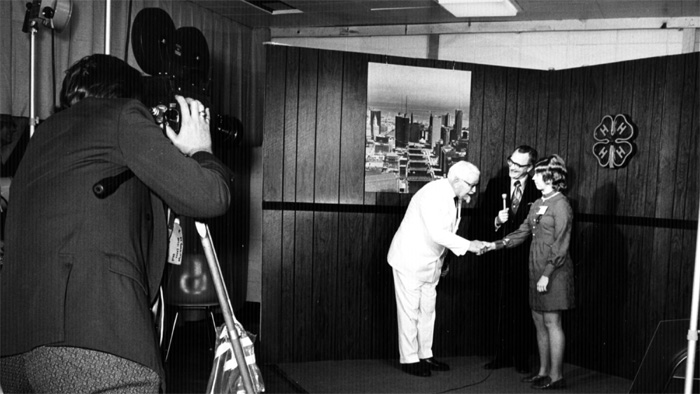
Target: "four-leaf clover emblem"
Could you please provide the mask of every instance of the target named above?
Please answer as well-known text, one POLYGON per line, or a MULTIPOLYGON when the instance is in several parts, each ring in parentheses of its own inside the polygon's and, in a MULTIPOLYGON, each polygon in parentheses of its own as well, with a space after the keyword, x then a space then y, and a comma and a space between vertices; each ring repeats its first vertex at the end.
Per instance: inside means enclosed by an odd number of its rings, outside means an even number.
POLYGON ((604 116, 601 122, 594 130, 594 137, 597 142, 593 146, 593 153, 597 159, 600 166, 610 168, 620 168, 627 164, 628 160, 636 152, 636 147, 632 141, 636 135, 634 127, 622 113, 614 116, 608 115, 604 116))

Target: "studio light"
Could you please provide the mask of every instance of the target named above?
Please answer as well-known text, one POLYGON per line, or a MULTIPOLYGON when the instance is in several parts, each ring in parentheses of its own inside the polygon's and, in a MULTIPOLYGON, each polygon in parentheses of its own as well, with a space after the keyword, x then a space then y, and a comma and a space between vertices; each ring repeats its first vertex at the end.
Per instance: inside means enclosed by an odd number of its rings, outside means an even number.
POLYGON ((34 0, 28 3, 23 28, 23 32, 29 32, 32 22, 40 22, 45 26, 59 33, 67 26, 71 16, 72 8, 71 0, 34 0))
POLYGON ((40 22, 45 26, 59 33, 67 26, 70 19, 72 8, 71 0, 33 0, 26 4, 25 18, 23 23, 22 32, 30 34, 30 77, 29 126, 29 131, 31 138, 39 121, 35 114, 35 75, 36 69, 35 42, 40 22))
POLYGON ((518 13, 519 9, 515 0, 434 0, 449 12, 457 17, 487 17, 510 16, 514 16, 518 13))

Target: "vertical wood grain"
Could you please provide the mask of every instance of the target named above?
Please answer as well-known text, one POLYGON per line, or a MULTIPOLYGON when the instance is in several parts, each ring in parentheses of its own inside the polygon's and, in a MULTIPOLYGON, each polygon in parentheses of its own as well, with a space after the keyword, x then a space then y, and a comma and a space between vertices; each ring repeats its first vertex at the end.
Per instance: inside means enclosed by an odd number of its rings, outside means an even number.
POLYGON ((319 51, 310 49, 299 49, 299 97, 297 147, 296 202, 313 202, 315 187, 314 183, 316 150, 316 121, 318 73, 318 63, 319 51))
POLYGON ((484 121, 484 79, 486 67, 480 66, 474 66, 471 75, 471 89, 469 115, 470 117, 468 154, 469 160, 480 168, 484 167, 480 159, 482 159, 482 152, 484 121))
POLYGON ((285 85, 284 70, 286 62, 286 52, 268 45, 267 52, 267 72, 268 76, 266 85, 265 100, 265 113, 263 137, 267 142, 263 148, 263 160, 265 164, 263 168, 263 191, 262 196, 264 201, 272 201, 279 200, 282 194, 281 184, 283 169, 283 141, 277 137, 283 134, 285 105, 284 94, 285 85))
POLYGON ((282 235, 281 228, 281 213, 273 211, 263 211, 263 229, 262 233, 263 253, 261 297, 264 306, 262 306, 260 334, 265 339, 261 351, 261 361, 267 360, 271 361, 280 360, 281 333, 278 328, 283 324, 281 320, 283 306, 281 297, 280 280, 282 273, 282 261, 280 240, 282 235))
POLYGON ((496 174, 503 166, 502 158, 503 156, 503 144, 506 109, 506 103, 502 98, 506 96, 507 90, 507 74, 505 68, 494 68, 485 73, 484 80, 484 88, 483 93, 484 99, 482 128, 480 133, 482 145, 481 150, 482 155, 480 169, 484 175, 482 181, 485 182, 490 178, 485 178, 490 174, 496 174))
POLYGON ((563 93, 561 89, 564 84, 563 78, 566 74, 562 72, 548 72, 544 74, 548 81, 547 86, 548 91, 546 104, 547 108, 547 116, 545 122, 537 121, 541 124, 537 139, 544 139, 543 145, 546 152, 559 154, 568 164, 567 151, 560 151, 560 139, 562 136, 566 137, 566 132, 561 125, 563 93))
POLYGON ((344 54, 343 87, 340 145, 340 171, 339 202, 347 204, 362 204, 364 199, 364 171, 365 135, 367 103, 367 78, 368 68, 367 57, 362 55, 344 54))
POLYGON ((309 357, 316 360, 328 357, 335 359, 338 357, 337 347, 338 341, 338 314, 342 311, 338 311, 338 298, 344 295, 337 292, 338 258, 337 254, 338 246, 339 221, 337 212, 315 212, 313 237, 314 249, 312 265, 313 269, 312 280, 310 284, 312 288, 312 303, 310 307, 313 325, 307 335, 311 334, 313 340, 309 357))
POLYGON ((284 147, 283 156, 283 162, 284 168, 282 169, 283 177, 282 181, 283 189, 283 201, 293 202, 296 201, 297 152, 297 142, 299 107, 299 48, 288 48, 287 51, 285 78, 286 88, 284 98, 285 102, 284 121, 284 133, 281 139, 284 147))
POLYGON ((294 235, 295 239, 294 258, 294 296, 293 300, 294 320, 293 326, 279 326, 278 330, 290 331, 293 338, 293 356, 289 361, 307 361, 316 357, 317 342, 316 333, 316 318, 314 314, 314 295, 312 286, 314 277, 314 212, 296 212, 294 235))
POLYGON ((343 84, 343 53, 335 51, 320 52, 319 58, 317 108, 315 152, 314 202, 321 203, 339 203, 340 156, 340 144, 343 84))
POLYGON ((281 249, 281 274, 279 298, 279 319, 277 329, 280 337, 279 346, 279 360, 293 360, 295 357, 294 350, 295 352, 296 332, 292 329, 300 324, 299 317, 295 313, 297 309, 295 293, 295 288, 298 284, 295 280, 296 245, 295 241, 296 215, 294 211, 282 211, 281 216, 282 224, 282 230, 280 235, 281 249))

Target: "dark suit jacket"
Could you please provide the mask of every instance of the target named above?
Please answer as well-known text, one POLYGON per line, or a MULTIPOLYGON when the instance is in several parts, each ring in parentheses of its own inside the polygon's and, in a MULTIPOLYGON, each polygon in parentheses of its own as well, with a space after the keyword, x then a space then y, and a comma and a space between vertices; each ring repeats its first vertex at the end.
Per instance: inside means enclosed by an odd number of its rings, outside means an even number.
MULTIPOLYGON (((534 201, 541 197, 541 193, 536 187, 530 176, 523 191, 523 195, 517 212, 510 211, 508 221, 500 226, 497 232, 495 225, 495 218, 503 207, 502 193, 507 195, 506 203, 507 207, 511 208, 510 178, 506 176, 491 179, 488 184, 484 194, 479 197, 479 202, 476 212, 476 223, 469 228, 474 228, 473 239, 478 239, 486 241, 492 241, 501 239, 506 235, 518 228, 526 218, 530 207, 534 201)), ((506 271, 514 271, 527 272, 527 266, 529 243, 525 243, 516 247, 496 254, 498 260, 506 261, 506 271)))
POLYGON ((486 231, 488 237, 488 241, 499 239, 518 228, 526 218, 531 204, 541 196, 541 192, 536 187, 531 178, 529 178, 523 191, 523 195, 517 212, 509 211, 509 220, 501 226, 499 230, 495 232, 495 219, 499 212, 503 207, 502 193, 507 195, 506 204, 510 209, 512 205, 510 187, 510 177, 505 177, 495 178, 488 183, 487 188, 482 198, 484 219, 486 231))
POLYGON ((187 158, 176 149, 155 123, 147 108, 136 100, 86 98, 72 107, 50 117, 36 129, 13 180, 8 212, 5 262, 1 272, 0 335, 0 351, 3 356, 21 353, 43 345, 80 347, 109 353, 138 362, 164 375, 150 306, 158 293, 167 251, 167 235, 164 203, 181 215, 199 218, 212 217, 225 213, 230 203, 230 171, 211 154, 202 151, 187 158), (109 198, 97 199, 91 188, 99 180, 122 173, 130 169, 136 175, 126 181, 109 198))

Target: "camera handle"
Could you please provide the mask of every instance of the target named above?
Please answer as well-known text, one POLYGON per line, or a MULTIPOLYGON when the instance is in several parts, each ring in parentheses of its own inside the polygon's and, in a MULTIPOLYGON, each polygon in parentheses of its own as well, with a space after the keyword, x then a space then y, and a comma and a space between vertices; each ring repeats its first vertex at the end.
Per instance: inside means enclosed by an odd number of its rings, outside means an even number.
POLYGON ((237 362, 246 393, 255 394, 250 373, 240 341, 238 332, 236 326, 237 321, 235 318, 229 296, 223 280, 221 269, 212 243, 208 226, 198 221, 195 221, 196 228, 201 240, 205 256, 207 260, 224 318, 229 337, 231 341, 234 355, 237 362))
POLYGON ((121 184, 130 179, 135 175, 131 170, 127 170, 114 176, 104 178, 97 182, 93 185, 92 190, 96 197, 100 199, 103 199, 109 196, 116 191, 121 184))

